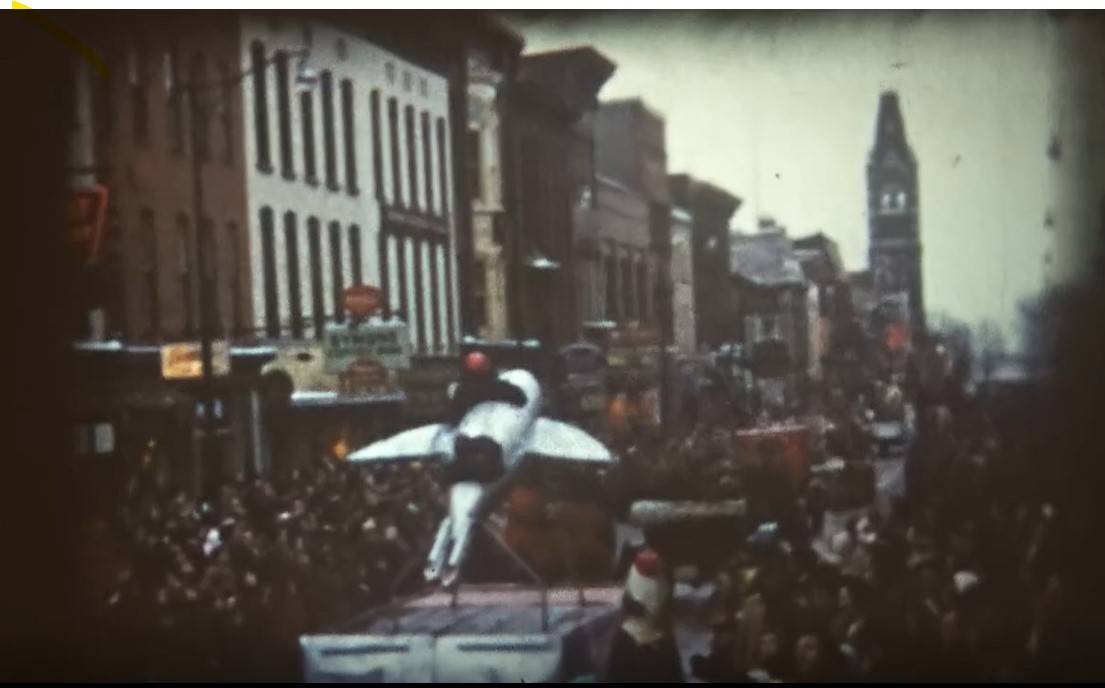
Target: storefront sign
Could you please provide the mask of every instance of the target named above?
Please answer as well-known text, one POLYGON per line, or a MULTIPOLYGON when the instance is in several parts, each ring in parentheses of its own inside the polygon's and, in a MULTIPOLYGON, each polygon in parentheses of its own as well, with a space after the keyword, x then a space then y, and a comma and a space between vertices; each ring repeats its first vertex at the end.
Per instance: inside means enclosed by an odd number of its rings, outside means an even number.
POLYGON ((396 320, 343 325, 331 325, 327 327, 324 343, 325 371, 331 374, 344 374, 356 362, 362 360, 372 360, 389 369, 404 370, 410 367, 411 346, 406 323, 396 320))
MULTIPOLYGON (((203 374, 202 345, 198 343, 180 343, 161 346, 161 357, 162 377, 167 380, 180 380, 199 379, 203 374)), ((229 344, 225 341, 213 342, 211 347, 212 371, 214 376, 229 376, 231 366, 229 344)))

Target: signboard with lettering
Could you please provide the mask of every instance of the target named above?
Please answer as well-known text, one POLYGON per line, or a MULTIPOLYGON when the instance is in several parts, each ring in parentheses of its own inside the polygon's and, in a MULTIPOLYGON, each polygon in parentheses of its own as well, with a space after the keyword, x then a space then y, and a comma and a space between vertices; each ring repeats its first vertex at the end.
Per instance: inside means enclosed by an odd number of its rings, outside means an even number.
MULTIPOLYGON (((179 343, 161 346, 161 357, 162 377, 167 380, 185 380, 201 378, 203 373, 202 354, 201 343, 179 343)), ((229 375, 231 366, 229 345, 227 341, 212 342, 212 358, 213 376, 224 376, 229 375)))
POLYGON ((376 320, 363 323, 344 325, 328 325, 323 346, 326 372, 333 374, 343 374, 358 360, 373 360, 390 370, 402 370, 410 367, 411 345, 406 323, 398 320, 376 320))
POLYGON ((103 186, 96 186, 91 188, 74 190, 69 198, 68 213, 68 220, 72 237, 81 249, 86 265, 91 266, 98 261, 100 253, 109 197, 108 189, 103 186))
POLYGON ((449 236, 449 226, 443 219, 413 213, 396 208, 384 206, 381 211, 383 224, 398 226, 405 229, 427 231, 445 237, 449 236))

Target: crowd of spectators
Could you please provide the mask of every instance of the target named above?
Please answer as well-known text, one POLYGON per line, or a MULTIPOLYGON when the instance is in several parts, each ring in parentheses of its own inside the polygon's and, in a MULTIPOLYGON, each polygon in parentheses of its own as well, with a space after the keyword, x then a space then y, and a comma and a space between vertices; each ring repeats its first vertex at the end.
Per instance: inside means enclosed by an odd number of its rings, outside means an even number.
POLYGON ((112 647, 103 653, 120 677, 135 680, 297 680, 297 638, 301 633, 322 630, 388 598, 398 575, 432 533, 444 511, 439 487, 430 467, 417 466, 371 471, 327 459, 308 469, 296 472, 274 485, 264 481, 225 489, 219 504, 199 503, 182 495, 135 494, 112 527, 104 529, 101 540, 114 554, 114 576, 105 593, 104 625, 112 647))

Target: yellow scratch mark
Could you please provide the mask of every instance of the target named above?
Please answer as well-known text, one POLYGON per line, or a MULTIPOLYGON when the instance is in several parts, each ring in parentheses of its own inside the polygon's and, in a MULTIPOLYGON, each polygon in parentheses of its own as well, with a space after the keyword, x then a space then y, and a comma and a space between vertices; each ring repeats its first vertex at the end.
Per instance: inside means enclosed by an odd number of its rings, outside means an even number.
MULTIPOLYGON (((44 30, 51 34, 85 60, 105 78, 108 78, 108 68, 100 58, 89 48, 74 37, 51 21, 40 12, 30 12, 23 15, 38 25, 44 30)), ((32 10, 29 6, 13 0, 12 9, 32 10)))

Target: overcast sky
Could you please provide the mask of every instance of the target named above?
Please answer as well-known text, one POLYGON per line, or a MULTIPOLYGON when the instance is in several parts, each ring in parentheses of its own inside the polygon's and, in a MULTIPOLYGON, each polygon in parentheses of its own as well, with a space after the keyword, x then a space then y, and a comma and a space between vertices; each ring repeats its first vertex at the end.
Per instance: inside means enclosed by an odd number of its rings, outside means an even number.
POLYGON ((591 44, 619 65, 601 94, 602 99, 639 96, 666 117, 669 171, 690 173, 728 189, 746 201, 734 218, 733 227, 752 231, 760 214, 772 215, 793 237, 822 230, 837 241, 849 270, 866 266, 865 162, 873 140, 879 92, 892 88, 900 94, 907 136, 918 159, 926 305, 929 311, 945 311, 971 322, 990 317, 1009 327, 1015 323, 1016 300, 1041 288, 1046 236, 1042 225, 1048 199, 1047 145, 1050 122, 1047 32, 1043 15, 1017 12, 995 14, 895 13, 678 14, 657 12, 580 15, 538 19, 514 18, 531 52, 591 44))

